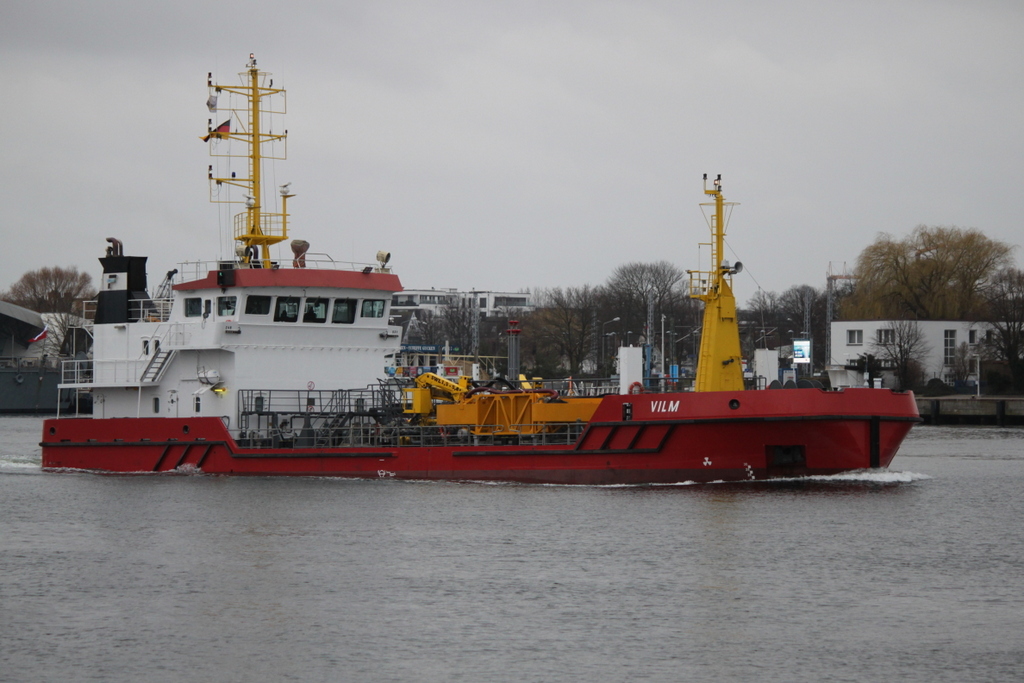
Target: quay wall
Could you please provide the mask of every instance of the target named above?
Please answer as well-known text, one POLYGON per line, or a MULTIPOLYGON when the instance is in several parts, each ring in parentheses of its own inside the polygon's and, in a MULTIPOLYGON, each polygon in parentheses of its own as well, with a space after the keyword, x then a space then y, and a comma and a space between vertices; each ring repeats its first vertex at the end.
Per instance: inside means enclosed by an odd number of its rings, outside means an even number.
POLYGON ((958 425, 1024 426, 1024 397, 973 396, 923 397, 917 396, 916 400, 919 412, 925 424, 940 425, 958 425))

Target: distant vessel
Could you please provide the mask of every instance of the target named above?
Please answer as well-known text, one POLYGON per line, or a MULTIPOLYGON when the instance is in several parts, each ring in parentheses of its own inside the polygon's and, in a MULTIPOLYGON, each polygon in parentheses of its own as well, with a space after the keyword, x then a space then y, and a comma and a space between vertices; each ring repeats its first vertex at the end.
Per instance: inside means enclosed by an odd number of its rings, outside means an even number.
POLYGON ((264 124, 273 99, 284 97, 252 56, 238 86, 210 85, 212 109, 226 92, 247 102, 220 126, 211 121, 205 140, 245 143, 248 173, 209 174, 214 191, 241 188, 246 209, 234 219, 235 258, 204 264, 186 264, 165 279, 166 296, 148 296, 145 257, 125 256, 120 241, 109 240, 93 326, 94 359, 65 363, 65 387, 92 394, 94 416, 45 420, 42 447, 44 468, 126 472, 200 472, 213 474, 298 475, 504 481, 572 484, 648 484, 800 476, 888 466, 912 425, 920 420, 912 394, 880 389, 744 391, 732 275, 738 271, 722 258, 725 232, 721 176, 703 189, 714 201, 711 269, 691 272, 691 293, 706 303, 695 392, 647 393, 639 384, 612 395, 570 397, 545 385, 508 380, 483 383, 428 374, 409 380, 385 379, 385 365, 398 353, 401 329, 388 323, 391 299, 402 287, 389 265, 390 254, 380 252, 375 263, 344 265, 308 254, 306 242, 292 241, 293 260, 275 259, 269 247, 288 239, 288 184, 280 188, 281 211, 269 212, 260 173, 264 146, 283 143, 286 133, 272 134, 264 124))
POLYGON ((46 354, 45 345, 48 329, 43 317, 35 311, 0 300, 0 413, 56 413, 58 409, 60 372, 60 358, 46 354))

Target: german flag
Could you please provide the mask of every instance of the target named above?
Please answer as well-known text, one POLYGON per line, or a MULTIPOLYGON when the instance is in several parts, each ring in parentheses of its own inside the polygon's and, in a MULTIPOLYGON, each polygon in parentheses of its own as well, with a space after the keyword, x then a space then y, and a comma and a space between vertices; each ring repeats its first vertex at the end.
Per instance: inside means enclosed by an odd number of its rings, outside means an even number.
POLYGON ((207 136, 200 137, 204 142, 208 141, 212 138, 222 139, 226 139, 230 131, 230 119, 211 130, 207 136))

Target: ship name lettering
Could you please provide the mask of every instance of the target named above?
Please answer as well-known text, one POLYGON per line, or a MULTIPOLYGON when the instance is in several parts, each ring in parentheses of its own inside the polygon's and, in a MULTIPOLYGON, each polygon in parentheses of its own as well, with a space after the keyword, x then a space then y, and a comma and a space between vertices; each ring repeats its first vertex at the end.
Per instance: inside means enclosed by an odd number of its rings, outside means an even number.
POLYGON ((680 405, 680 400, 673 401, 660 400, 651 402, 652 412, 661 413, 665 413, 678 412, 680 405))

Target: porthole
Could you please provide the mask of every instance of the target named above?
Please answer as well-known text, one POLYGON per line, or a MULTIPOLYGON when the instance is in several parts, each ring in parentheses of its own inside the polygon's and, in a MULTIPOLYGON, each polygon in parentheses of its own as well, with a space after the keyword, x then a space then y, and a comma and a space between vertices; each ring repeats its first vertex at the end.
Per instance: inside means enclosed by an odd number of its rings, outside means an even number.
POLYGON ((740 407, 740 403, 738 399, 733 399, 729 401, 729 408, 733 410, 735 410, 739 408, 740 407))
POLYGON ((183 425, 182 430, 184 434, 188 434, 189 432, 189 426, 187 425, 183 425))

